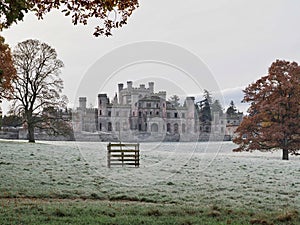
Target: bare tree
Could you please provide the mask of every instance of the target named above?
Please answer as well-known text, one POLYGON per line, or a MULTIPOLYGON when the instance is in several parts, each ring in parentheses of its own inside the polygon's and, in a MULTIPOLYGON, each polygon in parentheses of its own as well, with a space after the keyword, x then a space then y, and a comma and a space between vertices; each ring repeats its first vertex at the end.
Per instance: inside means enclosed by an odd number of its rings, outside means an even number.
POLYGON ((22 116, 24 122, 27 126, 28 132, 28 138, 29 142, 35 142, 34 129, 42 124, 47 124, 45 114, 43 114, 44 109, 51 107, 55 108, 64 107, 66 103, 66 97, 61 95, 63 87, 63 82, 59 75, 63 66, 63 62, 57 58, 56 50, 48 45, 37 40, 27 40, 20 43, 14 48, 13 55, 16 71, 17 69, 17 78, 13 82, 14 89, 13 98, 13 107, 16 113, 22 116))

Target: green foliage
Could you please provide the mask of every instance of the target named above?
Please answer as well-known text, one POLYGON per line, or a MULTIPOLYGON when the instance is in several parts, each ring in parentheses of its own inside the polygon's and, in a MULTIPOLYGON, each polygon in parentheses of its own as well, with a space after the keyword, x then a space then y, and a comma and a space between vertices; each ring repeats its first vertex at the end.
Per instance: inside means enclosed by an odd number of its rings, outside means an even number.
POLYGON ((32 4, 30 4, 30 1, 26 0, 17 0, 15 1, 5 0, 0 2, 0 18, 3 18, 3 22, 0 25, 0 31, 1 29, 1 25, 5 28, 9 27, 12 23, 22 20, 23 20, 25 14, 32 8, 32 4))
POLYGON ((1 207, 0 212, 0 223, 4 225, 9 224, 102 224, 121 224, 125 225, 144 224, 172 224, 176 225, 187 224, 205 224, 209 225, 222 224, 231 224, 235 225, 252 224, 296 224, 299 219, 298 211, 292 210, 282 213, 281 211, 261 213, 255 213, 234 208, 207 207, 203 206, 199 207, 184 205, 171 205, 136 203, 130 203, 99 201, 82 201, 62 200, 58 199, 54 200, 42 200, 34 199, 14 200, 0 200, 1 207))

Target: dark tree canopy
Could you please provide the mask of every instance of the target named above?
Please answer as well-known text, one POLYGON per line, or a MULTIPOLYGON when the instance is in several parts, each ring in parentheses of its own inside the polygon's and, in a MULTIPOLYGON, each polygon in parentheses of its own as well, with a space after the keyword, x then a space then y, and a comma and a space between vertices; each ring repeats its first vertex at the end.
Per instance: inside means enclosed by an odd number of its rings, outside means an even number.
POLYGON ((249 151, 256 150, 267 151, 281 149, 283 150, 283 159, 288 159, 288 154, 298 154, 300 147, 300 106, 299 102, 300 96, 300 66, 295 62, 291 62, 280 60, 278 60, 272 64, 267 75, 261 78, 254 83, 248 86, 244 91, 244 102, 249 102, 251 105, 248 111, 249 115, 244 118, 237 130, 237 136, 233 141, 240 146, 234 151, 249 151))
POLYGON ((207 100, 209 104, 212 104, 212 100, 213 102, 211 94, 208 90, 205 89, 204 91, 203 98, 207 100))
POLYGON ((66 97, 61 95, 63 87, 63 82, 59 76, 59 75, 63 66, 63 62, 57 58, 56 50, 48 45, 37 40, 28 40, 18 44, 13 51, 14 62, 17 70, 17 79, 12 82, 15 90, 13 94, 13 107, 17 115, 21 115, 28 129, 28 137, 30 142, 35 142, 34 132, 34 128, 42 124, 47 125, 48 123, 47 119, 52 117, 46 117, 44 112, 46 108, 52 107, 56 109, 61 107, 65 107, 66 101, 66 97))
POLYGON ((110 36, 112 29, 121 27, 126 24, 133 11, 138 7, 138 0, 93 0, 89 1, 79 0, 75 1, 67 0, 17 0, 13 1, 5 0, 0 2, 0 28, 7 28, 15 22, 22 20, 27 12, 32 11, 37 15, 39 19, 42 19, 44 15, 54 9, 60 9, 65 16, 72 16, 72 24, 76 25, 79 23, 86 25, 90 19, 98 19, 100 23, 95 29, 94 35, 97 36, 101 35, 110 36))
POLYGON ((235 105, 233 101, 231 101, 230 104, 231 105, 227 108, 226 113, 228 116, 236 115, 237 114, 237 110, 235 105))
POLYGON ((12 58, 11 51, 8 45, 4 43, 4 38, 0 36, 0 99, 4 97, 8 97, 12 92, 13 91, 11 82, 16 78, 16 70, 13 64, 12 58))

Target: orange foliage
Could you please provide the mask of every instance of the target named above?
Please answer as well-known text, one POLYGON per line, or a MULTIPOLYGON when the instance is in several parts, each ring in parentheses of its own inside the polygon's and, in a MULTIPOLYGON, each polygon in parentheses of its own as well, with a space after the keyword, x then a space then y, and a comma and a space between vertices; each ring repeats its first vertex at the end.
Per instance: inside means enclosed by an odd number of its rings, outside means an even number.
POLYGON ((233 141, 240 146, 234 151, 249 151, 256 150, 267 151, 271 150, 282 149, 285 155, 282 159, 288 159, 288 153, 297 154, 300 148, 300 101, 300 66, 295 62, 291 62, 280 60, 278 60, 272 64, 267 75, 261 78, 254 83, 250 84, 244 91, 244 102, 248 102, 252 104, 248 110, 249 115, 244 118, 237 130, 237 136, 233 141))
POLYGON ((16 70, 14 66, 10 49, 8 45, 4 43, 4 38, 0 36, 0 98, 3 97, 8 97, 9 93, 13 92, 12 83, 11 83, 16 77, 16 70))

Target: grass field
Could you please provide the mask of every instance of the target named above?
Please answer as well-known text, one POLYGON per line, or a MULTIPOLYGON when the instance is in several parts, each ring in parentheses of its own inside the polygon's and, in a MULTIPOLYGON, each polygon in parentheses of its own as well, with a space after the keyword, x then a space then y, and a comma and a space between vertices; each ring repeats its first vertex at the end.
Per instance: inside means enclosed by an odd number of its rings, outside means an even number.
POLYGON ((235 147, 231 142, 191 143, 141 143, 141 164, 140 168, 117 167, 109 169, 106 165, 106 143, 46 142, 40 142, 33 144, 20 141, 10 141, 0 140, 0 224, 153 224, 300 224, 299 214, 300 210, 300 157, 291 157, 289 161, 281 161, 281 152, 267 153, 234 153, 230 151, 235 147))

